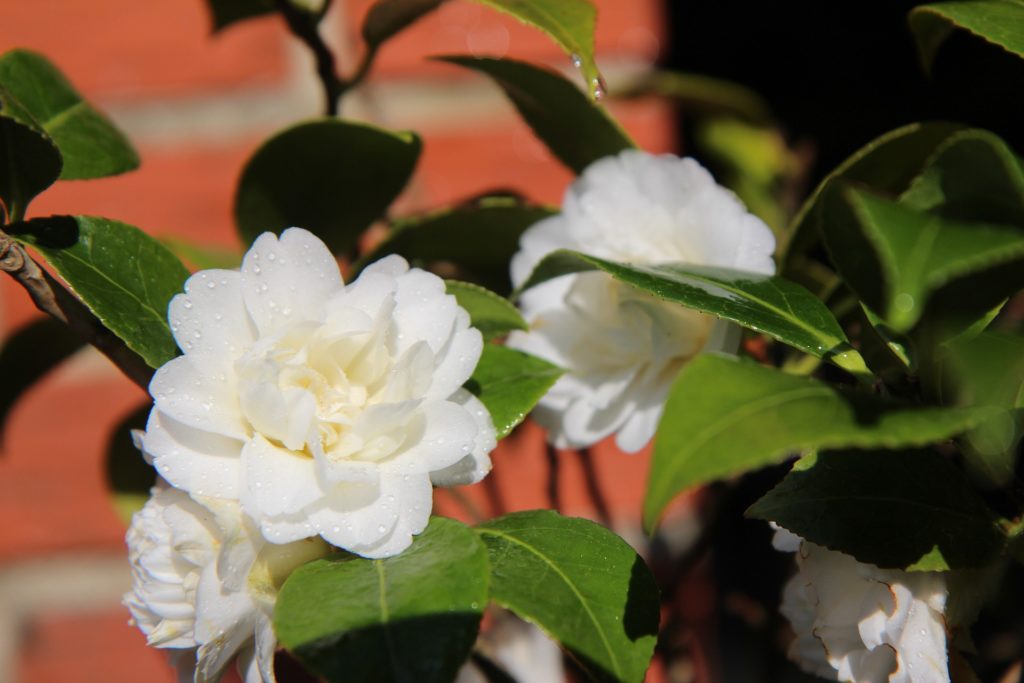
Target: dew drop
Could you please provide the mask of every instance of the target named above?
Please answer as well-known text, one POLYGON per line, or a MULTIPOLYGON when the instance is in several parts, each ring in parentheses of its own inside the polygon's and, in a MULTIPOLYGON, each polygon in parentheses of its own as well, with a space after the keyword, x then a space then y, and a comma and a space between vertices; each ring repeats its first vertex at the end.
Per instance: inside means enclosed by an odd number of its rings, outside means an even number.
POLYGON ((216 282, 212 281, 210 281, 207 283, 207 287, 210 289, 215 289, 216 287, 216 282))
POLYGON ((580 68, 582 64, 582 58, 577 54, 573 53, 570 57, 572 63, 575 68, 580 68))
POLYGON ((275 261, 276 257, 275 253, 272 252, 267 255, 268 260, 271 261, 275 261))
POLYGON ((332 532, 335 533, 340 533, 341 529, 340 526, 339 526, 336 525, 332 527, 332 532))
POLYGON ((608 88, 601 77, 594 77, 591 82, 591 92, 594 99, 600 101, 606 94, 608 88))
POLYGON ((261 267, 257 265, 253 265, 252 272, 257 275, 259 275, 262 271, 261 267))
POLYGON ((202 335, 201 336, 201 332, 197 330, 198 331, 195 331, 193 335, 195 339, 200 339, 202 335))
POLYGON ((192 309, 193 305, 190 299, 185 299, 183 302, 183 307, 187 309, 192 309))
POLYGON ((387 529, 385 525, 379 525, 377 529, 378 529, 378 532, 382 534, 386 532, 387 529))

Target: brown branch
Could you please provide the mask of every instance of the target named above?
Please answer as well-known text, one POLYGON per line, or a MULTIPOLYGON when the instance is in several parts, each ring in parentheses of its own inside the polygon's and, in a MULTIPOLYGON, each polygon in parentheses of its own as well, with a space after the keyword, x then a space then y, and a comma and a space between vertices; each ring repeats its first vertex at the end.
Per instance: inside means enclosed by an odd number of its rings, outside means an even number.
POLYGON ((547 493, 551 507, 557 512, 560 511, 561 506, 560 493, 560 466, 558 453, 555 447, 549 444, 545 444, 548 466, 547 493))
POLYGON ((595 466, 593 455, 588 447, 577 450, 583 471, 585 484, 589 495, 595 507, 598 522, 609 528, 612 528, 612 517, 609 506, 600 485, 595 466))
POLYGON ((86 306, 41 268, 27 253, 23 247, 4 232, 0 230, 0 270, 9 274, 25 289, 39 310, 66 324, 84 341, 94 346, 111 360, 126 376, 146 391, 154 372, 139 355, 127 347, 123 341, 107 329, 86 306))
POLYGON ((324 92, 325 100, 325 112, 327 116, 336 116, 338 112, 338 100, 348 85, 338 76, 334 55, 324 41, 318 30, 319 17, 296 7, 290 0, 275 0, 275 6, 284 19, 291 33, 307 46, 313 54, 316 64, 316 70, 324 92))

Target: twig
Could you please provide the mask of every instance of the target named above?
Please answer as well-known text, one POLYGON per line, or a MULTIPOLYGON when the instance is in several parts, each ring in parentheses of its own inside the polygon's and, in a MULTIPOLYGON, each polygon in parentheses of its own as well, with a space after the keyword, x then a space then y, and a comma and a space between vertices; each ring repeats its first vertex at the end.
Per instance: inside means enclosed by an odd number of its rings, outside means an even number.
POLYGON ((547 491, 552 510, 559 511, 561 506, 559 489, 560 469, 558 454, 554 446, 545 443, 547 457, 549 466, 547 491))
POLYGON ((317 74, 321 82, 325 98, 325 112, 327 116, 336 116, 338 112, 338 100, 347 87, 337 73, 333 54, 322 38, 317 28, 318 18, 314 15, 297 8, 290 0, 275 0, 275 5, 287 24, 291 32, 311 50, 315 58, 317 74))
POLYGON ((609 507, 600 486, 593 460, 592 454, 589 448, 583 448, 578 451, 588 493, 592 500, 600 523, 611 529, 612 520, 609 507))
POLYGON ((0 270, 9 274, 25 289, 39 310, 66 324, 81 338, 101 351, 130 379, 145 390, 154 372, 140 356, 126 346, 124 342, 106 328, 87 307, 42 269, 27 253, 23 247, 4 232, 0 230, 0 270))

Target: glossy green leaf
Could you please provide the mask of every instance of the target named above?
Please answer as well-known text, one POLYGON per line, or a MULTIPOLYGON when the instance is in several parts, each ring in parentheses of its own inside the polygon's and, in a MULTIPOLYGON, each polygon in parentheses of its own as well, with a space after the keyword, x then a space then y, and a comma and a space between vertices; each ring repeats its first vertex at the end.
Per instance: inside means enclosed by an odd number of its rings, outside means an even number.
POLYGON ((920 172, 937 147, 952 134, 964 127, 948 123, 913 123, 886 133, 861 148, 842 163, 823 180, 804 203, 790 224, 788 239, 782 249, 781 273, 787 277, 800 268, 802 254, 820 238, 821 218, 821 199, 825 189, 840 180, 861 183, 883 192, 897 194, 903 192, 920 172))
POLYGON ((939 48, 956 29, 964 30, 1019 57, 1024 57, 1024 3, 1019 0, 963 0, 959 1, 942 2, 915 7, 909 14, 909 22, 917 43, 921 59, 926 71, 930 70, 939 48))
POLYGON ((527 330, 528 325, 519 312, 509 301, 482 287, 469 283, 446 280, 447 293, 455 296, 460 306, 469 313, 472 326, 480 330, 486 341, 503 336, 514 330, 527 330))
POLYGON ((152 403, 145 403, 120 420, 108 437, 106 453, 106 477, 115 511, 125 524, 130 523, 132 515, 143 507, 149 496, 150 491, 156 482, 156 470, 146 462, 140 450, 136 447, 133 436, 133 430, 144 430, 152 407, 152 403))
POLYGON ((84 216, 60 216, 32 220, 18 225, 15 236, 38 250, 54 269, 103 323, 153 368, 159 367, 178 354, 167 320, 167 308, 171 298, 182 290, 189 273, 179 260, 158 241, 133 226, 103 218, 84 216))
POLYGON ((591 163, 602 158, 636 146, 624 130, 603 108, 592 102, 570 82, 554 71, 513 60, 501 59, 448 56, 439 59, 484 73, 495 80, 539 138, 563 164, 578 173, 591 163))
POLYGON ((563 373, 562 369, 537 357, 502 346, 486 344, 479 362, 472 376, 465 386, 484 403, 490 413, 499 440, 508 435, 515 426, 519 424, 563 373))
POLYGON ((927 571, 984 566, 1002 553, 1006 540, 993 515, 959 470, 945 458, 930 451, 850 451, 823 453, 803 458, 782 482, 750 508, 747 515, 774 522, 809 541, 853 556, 859 560, 882 567, 927 571))
POLYGON ((0 171, 0 201, 3 205, 9 221, 21 220, 29 202, 59 178, 63 161, 56 145, 30 113, 24 108, 4 86, 0 84, 0 171))
POLYGON ((206 0, 215 32, 219 31, 236 22, 274 12, 273 0, 206 0))
POLYGON ((900 197, 901 203, 921 211, 929 211, 954 220, 975 221, 1010 224, 1024 228, 1024 163, 998 136, 983 130, 969 129, 952 134, 937 148, 924 169, 900 197))
POLYGON ((213 247, 182 239, 170 237, 163 237, 160 241, 192 270, 219 269, 236 270, 240 268, 243 257, 242 252, 238 249, 222 247, 213 247))
POLYGON ((362 27, 362 36, 372 50, 422 17, 438 8, 446 0, 377 0, 368 11, 362 27))
POLYGON ((645 527, 653 529, 662 511, 676 495, 695 486, 776 463, 806 450, 833 448, 905 448, 947 440, 982 422, 992 411, 967 408, 945 408, 895 402, 874 394, 844 390, 809 377, 791 375, 732 357, 707 354, 695 358, 680 374, 669 395, 657 434, 644 505, 645 527))
POLYGON ((824 235, 830 257, 847 283, 867 306, 879 314, 897 332, 907 332, 921 319, 932 293, 957 279, 999 267, 1008 273, 1005 281, 970 294, 984 312, 1024 284, 1024 230, 997 224, 969 223, 943 218, 933 213, 919 212, 900 203, 863 190, 836 187, 828 193, 825 202, 826 221, 824 235))
POLYGON ((513 16, 524 23, 536 27, 550 36, 570 57, 573 64, 579 68, 592 98, 599 99, 605 94, 605 87, 594 57, 594 38, 597 15, 597 9, 591 0, 472 0, 513 16))
POLYGON ((395 133, 364 124, 332 119, 319 119, 296 125, 276 134, 262 145, 247 162, 242 174, 235 199, 235 219, 244 243, 249 244, 265 231, 279 233, 289 227, 302 227, 316 234, 337 254, 350 250, 364 229, 383 215, 410 178, 421 150, 420 139, 414 133, 395 133))
POLYGON ((617 97, 631 98, 652 95, 670 98, 679 103, 686 115, 736 117, 753 124, 771 124, 774 118, 766 101, 753 90, 734 82, 698 74, 669 71, 653 71, 644 74, 620 91, 615 92, 617 97))
POLYGON ((641 683, 652 656, 659 625, 659 590, 644 562, 629 545, 604 527, 584 519, 563 517, 552 511, 532 511, 511 514, 479 524, 476 529, 487 546, 491 567, 491 599, 540 627, 568 650, 594 680, 641 683))
POLYGON ((456 208, 398 222, 389 236, 374 249, 355 264, 353 277, 366 265, 388 254, 397 253, 416 263, 427 265, 442 262, 456 264, 460 270, 460 278, 469 278, 503 294, 510 291, 509 261, 517 250, 521 234, 533 224, 552 215, 554 211, 546 207, 528 206, 513 198, 489 197, 478 200, 473 205, 456 208))
POLYGON ((111 176, 135 169, 139 164, 139 157, 129 141, 105 116, 84 100, 58 69, 43 56, 31 51, 18 49, 0 55, 0 83, 33 117, 57 145, 63 158, 60 179, 84 179, 111 176))
POLYGON ((279 642, 327 681, 350 683, 382 683, 397 682, 450 683, 471 650, 488 597, 488 563, 486 550, 473 530, 453 520, 435 517, 406 551, 385 560, 372 560, 344 554, 317 560, 298 568, 284 583, 275 606, 274 625, 279 642))
POLYGON ((521 288, 525 289, 555 277, 575 272, 597 269, 605 271, 617 279, 666 300, 729 320, 756 331, 765 333, 817 357, 827 357, 852 369, 862 369, 862 362, 848 346, 844 332, 824 304, 801 286, 779 277, 761 275, 724 268, 683 264, 637 265, 620 264, 568 250, 556 250, 544 258, 521 288))
POLYGON ((0 384, 0 443, 2 441, 6 419, 20 398, 48 373, 77 351, 83 347, 83 341, 66 325, 51 318, 40 318, 28 323, 13 331, 0 346, 0 377, 4 378, 0 384))

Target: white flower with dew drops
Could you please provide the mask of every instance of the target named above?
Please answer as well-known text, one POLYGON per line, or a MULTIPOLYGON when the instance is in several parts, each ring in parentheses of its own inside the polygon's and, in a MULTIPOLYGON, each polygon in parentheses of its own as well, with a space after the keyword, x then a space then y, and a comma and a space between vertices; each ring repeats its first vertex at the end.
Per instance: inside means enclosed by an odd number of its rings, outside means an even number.
POLYGON ((789 656, 805 670, 828 679, 860 683, 949 683, 945 613, 947 598, 946 574, 936 572, 911 572, 883 569, 857 561, 853 557, 812 544, 787 531, 777 528, 774 544, 778 549, 796 553, 798 572, 785 586, 781 611, 790 621, 796 636, 790 647, 789 656))
POLYGON ((168 308, 172 330, 184 354, 159 368, 149 388, 155 400, 142 445, 166 481, 193 494, 239 501, 270 542, 285 543, 318 535, 334 545, 371 558, 387 557, 402 552, 427 525, 432 506, 432 485, 449 486, 478 482, 491 468, 489 453, 496 444, 494 425, 482 403, 462 387, 475 368, 482 350, 482 337, 436 275, 410 268, 402 258, 392 255, 367 267, 356 281, 345 286, 334 258, 316 236, 294 227, 277 237, 268 232, 257 239, 245 256, 241 271, 209 270, 194 274, 168 308))
POLYGON ((219 681, 230 662, 237 656, 239 671, 246 683, 273 683, 275 636, 270 622, 277 591, 289 573, 297 566, 328 553, 331 549, 319 539, 308 539, 285 545, 267 544, 251 520, 246 519, 236 502, 209 499, 199 503, 182 491, 159 485, 141 511, 135 514, 126 536, 132 573, 132 589, 123 597, 135 623, 146 636, 150 646, 169 649, 182 678, 202 683, 219 681))
MULTIPOLYGON (((614 433, 619 447, 629 453, 641 449, 653 436, 673 380, 685 363, 701 351, 736 351, 740 330, 734 325, 660 299, 618 282, 602 272, 585 272, 555 278, 524 292, 519 304, 531 330, 510 334, 508 345, 547 359, 568 370, 534 410, 535 419, 548 430, 551 441, 558 447, 586 447, 614 433)), ((726 267, 758 274, 774 274, 772 231, 731 193, 717 184, 696 160, 629 150, 591 164, 566 192, 561 213, 537 223, 524 233, 510 269, 514 285, 521 286, 539 262, 554 249, 569 249, 617 262, 641 265, 677 263, 726 267)))

